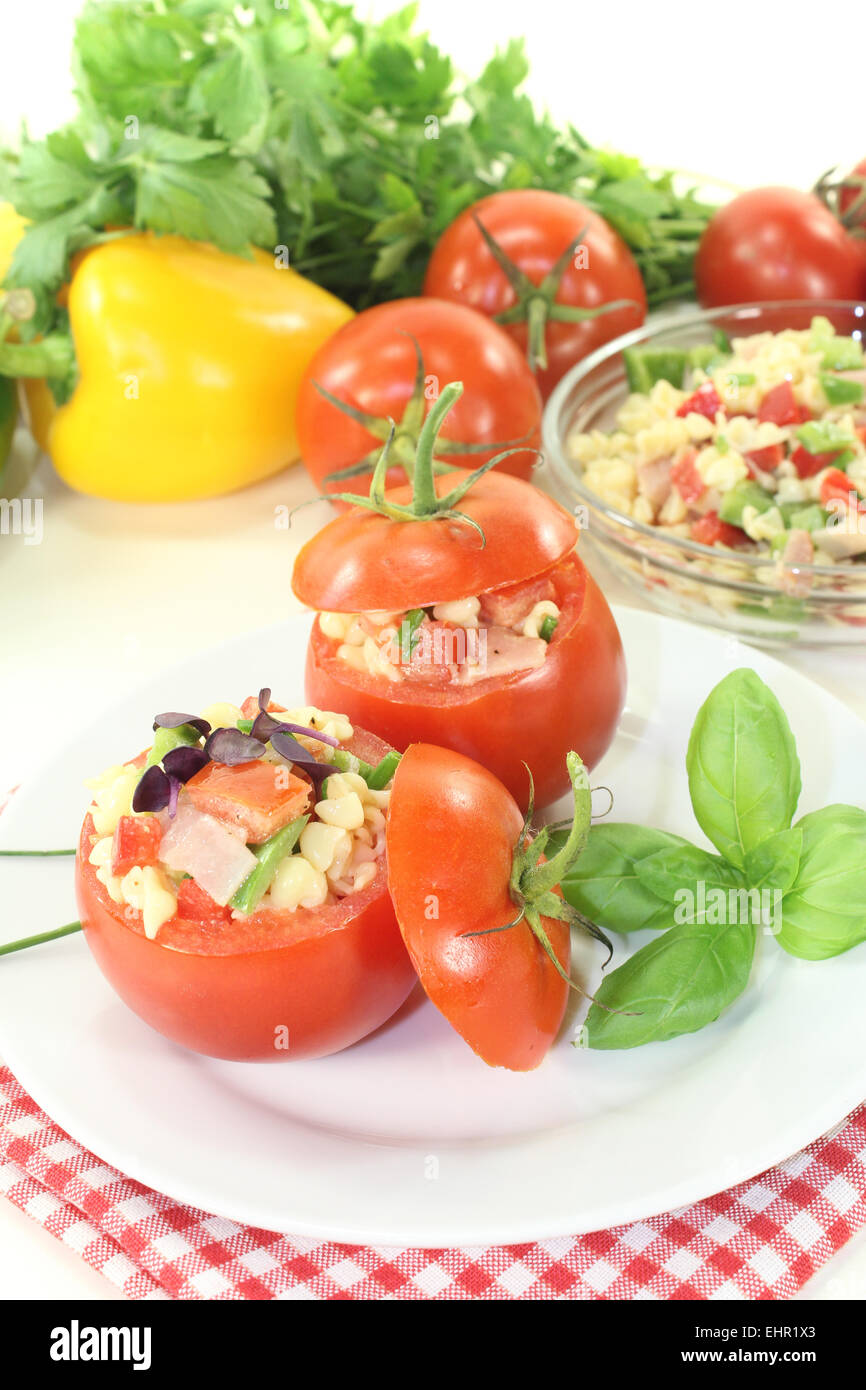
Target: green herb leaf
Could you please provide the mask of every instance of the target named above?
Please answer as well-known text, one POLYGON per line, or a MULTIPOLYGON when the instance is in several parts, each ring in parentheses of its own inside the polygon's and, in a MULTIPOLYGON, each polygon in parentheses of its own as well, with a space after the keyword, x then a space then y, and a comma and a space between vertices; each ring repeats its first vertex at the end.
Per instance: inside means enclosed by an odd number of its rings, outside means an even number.
MULTIPOLYGON (((600 926, 618 932, 668 928, 673 921, 669 904, 661 901, 649 888, 643 879, 643 868, 648 859, 660 851, 688 847, 687 842, 674 834, 629 823, 605 823, 593 827, 582 853, 562 880, 561 889, 566 901, 600 926)), ((561 832, 551 838, 552 852, 559 846, 561 832)))
POLYGON ((244 254, 251 243, 259 246, 276 242, 275 218, 268 201, 269 187, 248 163, 218 156, 200 160, 155 160, 142 165, 138 174, 135 204, 135 222, 137 226, 212 242, 223 249, 244 254))
POLYGON ((802 850, 797 877, 783 904, 783 924, 777 941, 791 954, 810 960, 823 960, 846 951, 866 940, 866 810, 837 803, 802 817, 795 828, 802 832, 802 850))
POLYGON ((713 855, 689 843, 663 849, 647 858, 641 865, 641 881, 650 892, 669 908, 669 921, 702 921, 719 899, 713 897, 713 893, 719 891, 726 896, 730 889, 736 890, 744 886, 744 876, 722 857, 713 855), (703 885, 703 890, 698 893, 698 885, 703 885))
POLYGON ((750 885, 759 888, 766 888, 785 894, 793 886, 799 870, 803 841, 803 833, 801 824, 768 837, 746 854, 745 875, 750 885))
POLYGON ((742 923, 716 925, 688 922, 672 928, 643 947, 602 981, 586 1019, 588 1046, 597 1049, 624 1049, 697 1031, 714 1020, 743 992, 749 980, 756 940, 756 928, 742 923))
POLYGON ((694 812, 703 831, 721 854, 737 868, 744 869, 747 853, 768 837, 790 826, 801 790, 800 768, 793 734, 777 698, 751 668, 740 668, 722 680, 712 691, 698 713, 690 737, 687 754, 689 785, 694 812))

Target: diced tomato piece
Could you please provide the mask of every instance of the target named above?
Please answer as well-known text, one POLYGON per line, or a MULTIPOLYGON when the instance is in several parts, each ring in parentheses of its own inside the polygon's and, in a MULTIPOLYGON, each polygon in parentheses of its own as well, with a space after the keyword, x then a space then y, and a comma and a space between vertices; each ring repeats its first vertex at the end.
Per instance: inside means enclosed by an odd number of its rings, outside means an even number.
POLYGON ((785 458, 785 446, 781 443, 777 443, 750 452, 744 457, 751 475, 755 469, 765 473, 772 473, 785 458))
POLYGON ((213 925, 228 922, 231 918, 232 909, 229 905, 221 906, 198 884, 194 878, 188 877, 180 883, 178 890, 177 915, 183 920, 213 925))
POLYGON ((550 575, 541 575, 531 580, 493 590, 481 595, 480 602, 480 618, 483 623, 491 626, 512 627, 523 621, 538 602, 556 599, 556 590, 550 575))
POLYGON ((866 502, 859 498, 857 489, 850 478, 843 470, 835 468, 827 472, 821 481, 820 488, 821 500, 825 507, 834 502, 842 502, 847 506, 853 497, 859 510, 866 510, 866 502))
POLYGON ((691 529, 691 538, 699 543, 712 546, 718 544, 736 548, 749 540, 747 533, 740 528, 722 521, 716 511, 710 511, 693 523, 691 529))
POLYGON ((111 870, 114 877, 121 877, 137 866, 144 867, 158 862, 162 829, 156 818, 125 815, 119 821, 115 831, 112 846, 111 870))
POLYGON ((817 454, 813 454, 800 445, 791 456, 791 460, 800 478, 806 478, 811 477, 831 466, 839 454, 839 450, 817 454))
POLYGON ((701 496, 706 486, 696 466, 697 450, 688 448, 682 455, 671 467, 670 476, 673 485, 686 503, 694 502, 701 496))
POLYGON ((761 422, 767 422, 782 426, 800 423, 800 407, 796 401, 791 383, 784 381, 770 390, 763 398, 759 407, 757 419, 761 422))
POLYGON ((705 382, 689 397, 682 404, 677 411, 677 416, 683 418, 692 413, 702 415, 711 422, 715 421, 717 413, 722 409, 722 402, 712 382, 705 382))
POLYGON ((856 429, 856 433, 861 442, 866 446, 866 425, 862 425, 856 429))
MULTIPOLYGON (((250 696, 245 699, 240 708, 245 719, 255 719, 259 712, 258 696, 250 696)), ((267 708, 269 713, 278 713, 285 712, 286 707, 280 705, 270 700, 267 708)))
POLYGON ((210 762, 186 783, 185 791, 196 809, 212 816, 232 828, 242 828, 247 843, 260 844, 306 810, 310 794, 310 782, 286 771, 286 767, 258 759, 233 766, 210 762))

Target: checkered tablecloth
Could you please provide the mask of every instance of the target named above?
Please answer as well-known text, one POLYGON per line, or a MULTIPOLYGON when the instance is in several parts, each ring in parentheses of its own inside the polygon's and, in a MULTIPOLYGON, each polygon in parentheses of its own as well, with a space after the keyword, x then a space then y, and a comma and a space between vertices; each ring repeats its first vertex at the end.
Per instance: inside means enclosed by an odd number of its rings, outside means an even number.
POLYGON ((0 1066, 0 1192, 133 1299, 593 1299, 781 1299, 791 1297, 866 1221, 866 1104, 828 1135, 759 1178, 675 1212, 610 1230, 522 1245, 448 1249, 359 1247, 253 1229, 182 1205, 110 1168, 68 1136, 44 1114, 7 1069, 0 1066))

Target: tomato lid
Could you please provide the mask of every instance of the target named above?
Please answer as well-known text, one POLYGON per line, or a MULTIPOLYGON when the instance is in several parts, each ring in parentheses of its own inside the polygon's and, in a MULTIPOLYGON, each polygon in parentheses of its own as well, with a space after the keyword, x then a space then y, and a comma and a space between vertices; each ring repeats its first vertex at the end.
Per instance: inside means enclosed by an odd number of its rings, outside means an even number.
MULTIPOLYGON (((320 611, 350 612, 403 611, 461 599, 534 578, 563 559, 577 543, 577 528, 573 515, 533 485, 504 473, 490 472, 477 479, 458 506, 462 517, 444 516, 404 521, 358 507, 337 517, 310 539, 296 558, 292 581, 293 592, 305 605, 320 611)), ((469 476, 464 470, 436 478, 436 495, 442 497, 469 476)), ((387 491, 386 502, 407 505, 413 497, 410 484, 387 491)))
MULTIPOLYGON (((394 778, 387 824, 388 886, 400 930, 419 979, 429 999, 487 1064, 525 1071, 539 1065, 560 1028, 569 989, 525 920, 507 929, 519 913, 508 889, 524 818, 512 796, 494 775, 461 753, 417 743, 404 752, 394 778)), ((567 923, 544 918, 546 931, 564 972, 569 969, 570 941, 567 923)))

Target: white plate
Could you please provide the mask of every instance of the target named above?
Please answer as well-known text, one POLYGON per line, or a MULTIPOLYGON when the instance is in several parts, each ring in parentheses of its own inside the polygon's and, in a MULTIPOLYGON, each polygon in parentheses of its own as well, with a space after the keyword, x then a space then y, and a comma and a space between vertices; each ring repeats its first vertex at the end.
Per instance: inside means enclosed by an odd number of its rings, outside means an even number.
MULTIPOLYGON (((866 950, 817 965, 793 961, 765 937, 750 990, 722 1020, 700 1034, 630 1052, 593 1053, 570 1046, 579 1010, 538 1072, 522 1075, 486 1069, 417 990, 397 1018, 371 1038, 335 1058, 281 1065, 245 1065, 207 1060, 170 1045, 128 1011, 103 981, 81 937, 74 937, 0 961, 0 1052, 26 1088, 57 1122, 107 1162, 182 1201, 240 1221, 286 1232, 377 1244, 457 1245, 515 1242, 601 1228, 664 1211, 721 1190, 783 1159, 838 1121, 866 1095, 866 950)), ((832 696, 761 652, 692 626, 628 609, 617 612, 631 670, 628 706, 616 742, 596 775, 616 793, 615 818, 644 821, 697 838, 687 796, 683 754, 693 717, 710 688, 735 665, 751 665, 772 685, 791 718, 804 767, 803 811, 833 801, 861 802, 866 727, 832 696)), ((238 699, 267 682, 287 701, 300 697, 307 619, 237 639, 163 674, 122 707, 82 733, 17 795, 3 819, 3 844, 42 847, 74 842, 84 804, 81 780, 138 748, 157 708, 200 708, 215 698, 238 699)), ((75 917, 69 861, 6 861, 2 861, 3 940, 49 928, 75 917)), ((590 980, 597 979, 598 948, 580 946, 590 980)))

